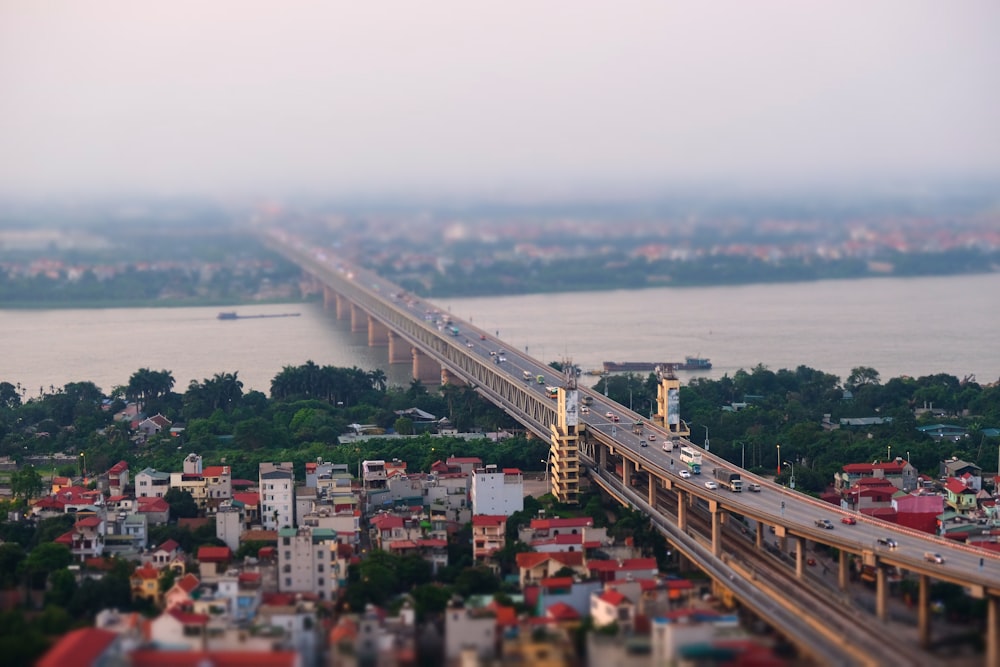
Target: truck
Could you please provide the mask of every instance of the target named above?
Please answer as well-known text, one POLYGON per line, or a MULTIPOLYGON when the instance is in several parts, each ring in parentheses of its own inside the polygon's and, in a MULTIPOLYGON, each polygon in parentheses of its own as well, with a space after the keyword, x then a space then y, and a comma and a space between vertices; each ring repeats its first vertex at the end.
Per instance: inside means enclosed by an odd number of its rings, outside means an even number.
POLYGON ((742 481, 740 473, 723 467, 717 466, 713 472, 714 478, 719 485, 734 493, 742 491, 742 481))
POLYGON ((532 379, 532 375, 530 371, 526 370, 522 372, 522 376, 525 381, 529 381, 532 379))

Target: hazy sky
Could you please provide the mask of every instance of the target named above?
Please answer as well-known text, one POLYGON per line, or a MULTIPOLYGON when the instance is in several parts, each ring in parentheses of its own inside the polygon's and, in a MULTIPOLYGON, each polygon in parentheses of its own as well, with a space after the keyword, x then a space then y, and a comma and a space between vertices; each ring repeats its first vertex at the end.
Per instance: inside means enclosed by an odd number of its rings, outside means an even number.
POLYGON ((626 191, 705 182, 773 184, 934 176, 998 176, 1000 170, 1000 3, 995 0, 819 2, 801 0, 705 2, 563 0, 558 2, 213 0, 154 2, 131 0, 0 0, 0 191, 9 194, 117 192, 277 194, 293 190, 333 194, 488 194, 626 191))

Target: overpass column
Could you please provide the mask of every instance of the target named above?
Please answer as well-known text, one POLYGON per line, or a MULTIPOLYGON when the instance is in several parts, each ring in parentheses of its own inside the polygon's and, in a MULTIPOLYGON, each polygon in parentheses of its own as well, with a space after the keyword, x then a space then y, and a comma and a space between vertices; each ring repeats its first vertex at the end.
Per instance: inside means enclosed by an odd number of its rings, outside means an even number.
POLYGON ((455 375, 446 368, 442 367, 440 380, 442 385, 464 386, 466 383, 463 379, 455 375))
POLYGON ((1000 623, 1000 609, 997 608, 1000 601, 996 596, 987 595, 986 644, 986 660, 984 664, 994 666, 1000 664, 1000 628, 997 627, 1000 623))
POLYGON ((634 465, 632 461, 624 457, 622 458, 623 464, 622 469, 623 485, 630 488, 630 480, 634 472, 634 465))
POLYGON ((598 448, 598 466, 599 472, 604 473, 607 469, 607 455, 608 451, 607 447, 598 442, 595 446, 598 448))
POLYGON ((411 361, 410 345, 400 336, 392 331, 388 331, 388 360, 390 364, 397 363, 405 363, 411 361))
POLYGON ((440 384, 441 376, 441 366, 417 348, 411 348, 413 365, 412 369, 413 377, 426 385, 436 386, 440 384))
POLYGON ((388 335, 389 331, 386 325, 376 319, 369 314, 367 318, 368 334, 368 343, 369 347, 382 347, 388 345, 388 335))
POLYGON ((721 534, 722 512, 717 503, 713 503, 710 507, 711 515, 711 529, 712 551, 713 555, 717 558, 721 556, 721 534))
POLYGON ((840 590, 846 591, 849 581, 849 554, 842 550, 839 552, 838 571, 838 585, 840 590))
POLYGON ((687 526, 686 507, 687 493, 679 489, 676 491, 677 495, 677 524, 679 529, 683 532, 687 532, 687 526))
POLYGON ((648 474, 648 497, 647 501, 651 508, 656 509, 656 500, 657 478, 651 474, 648 474))
POLYGON ((929 577, 927 575, 921 574, 918 578, 918 641, 920 646, 925 649, 929 647, 930 641, 929 577))
POLYGON ((888 590, 886 579, 886 572, 884 566, 876 562, 875 572, 876 570, 876 615, 879 620, 886 621, 888 616, 887 600, 888 590))
POLYGON ((806 539, 800 536, 794 536, 795 543, 796 555, 796 577, 800 579, 804 577, 805 549, 806 539))
POLYGON ((350 306, 351 332, 359 332, 365 330, 367 323, 366 314, 362 309, 351 302, 350 306))
POLYGON ((340 320, 347 319, 350 315, 350 302, 345 297, 338 293, 334 293, 335 303, 335 310, 337 319, 340 320))
POLYGON ((762 549, 764 545, 764 524, 759 521, 756 523, 755 538, 755 545, 757 549, 762 549))
POLYGON ((324 308, 329 308, 331 304, 335 303, 337 295, 332 289, 326 286, 322 287, 323 302, 324 308))

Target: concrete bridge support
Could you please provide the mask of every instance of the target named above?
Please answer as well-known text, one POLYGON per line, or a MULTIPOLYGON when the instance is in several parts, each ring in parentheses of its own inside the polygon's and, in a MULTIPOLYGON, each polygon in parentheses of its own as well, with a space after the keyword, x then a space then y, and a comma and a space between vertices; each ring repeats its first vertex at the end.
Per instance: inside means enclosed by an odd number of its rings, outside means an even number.
POLYGON ((986 640, 986 657, 985 664, 994 667, 1000 664, 1000 607, 1000 599, 994 596, 987 596, 986 640))
POLYGON ((805 552, 805 548, 806 542, 805 538, 795 535, 794 540, 796 555, 796 577, 800 579, 804 578, 805 552))
POLYGON ((385 324, 379 321, 369 314, 367 318, 368 334, 368 343, 369 347, 386 347, 389 343, 389 331, 385 324))
POLYGON ((446 368, 442 368, 441 371, 440 381, 442 385, 465 386, 467 383, 462 379, 451 372, 446 368))
POLYGON ((722 537, 721 533, 723 509, 722 511, 717 502, 710 502, 711 522, 711 544, 713 556, 717 558, 721 557, 722 548, 721 541, 722 537))
POLYGON ((764 524, 758 521, 756 524, 755 537, 755 545, 758 550, 763 549, 764 545, 764 524))
POLYGON ((885 622, 888 617, 888 596, 887 575, 884 566, 877 563, 875 568, 876 574, 876 615, 879 620, 885 622))
POLYGON ((679 489, 677 491, 677 524, 679 529, 683 532, 687 532, 687 493, 679 489))
POLYGON ((326 286, 322 287, 323 302, 324 308, 328 309, 335 304, 337 296, 335 292, 330 288, 326 286))
POLYGON ((918 621, 917 625, 918 633, 918 642, 921 648, 927 649, 930 645, 930 616, 929 593, 929 576, 921 574, 918 578, 918 600, 917 607, 918 621))
POLYGON ((359 332, 364 331, 367 327, 367 315, 364 310, 352 303, 350 305, 350 310, 351 332, 359 332))
POLYGON ((338 320, 342 320, 347 319, 350 315, 350 303, 346 298, 339 294, 335 294, 335 300, 336 316, 338 320))
POLYGON ((408 342, 396 333, 388 331, 388 360, 390 364, 409 363, 412 361, 411 346, 408 342))
POLYGON ((839 552, 838 569, 838 586, 841 591, 846 591, 849 583, 849 566, 850 562, 848 553, 842 550, 839 552))
POLYGON ((657 507, 656 499, 657 483, 657 478, 652 475, 648 475, 648 493, 647 502, 652 508, 656 509, 657 507))
POLYGON ((413 377, 425 385, 437 387, 440 383, 441 375, 441 366, 417 348, 411 348, 413 368, 412 369, 413 377))
POLYGON ((607 457, 608 451, 607 447, 598 444, 598 468, 601 473, 607 470, 607 457))
POLYGON ((631 487, 630 481, 635 471, 634 463, 630 460, 626 458, 623 458, 622 474, 623 478, 623 485, 627 487, 631 487))

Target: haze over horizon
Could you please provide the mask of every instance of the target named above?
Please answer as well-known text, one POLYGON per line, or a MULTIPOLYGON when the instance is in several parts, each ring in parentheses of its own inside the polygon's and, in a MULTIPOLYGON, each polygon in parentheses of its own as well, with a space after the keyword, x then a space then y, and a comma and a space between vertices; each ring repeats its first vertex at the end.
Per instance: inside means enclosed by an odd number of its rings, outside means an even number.
POLYGON ((722 182, 737 189, 772 190, 807 187, 889 188, 908 183, 1000 182, 1000 88, 994 80, 1000 68, 1000 4, 984 0, 960 4, 882 0, 860 6, 781 1, 704 3, 643 1, 611 5, 592 1, 483 4, 441 0, 425 4, 229 1, 150 4, 111 0, 59 4, 9 0, 0 6, 0 87, 4 120, 0 127, 0 194, 11 196, 106 195, 282 195, 294 193, 352 196, 560 197, 647 194, 722 182))

